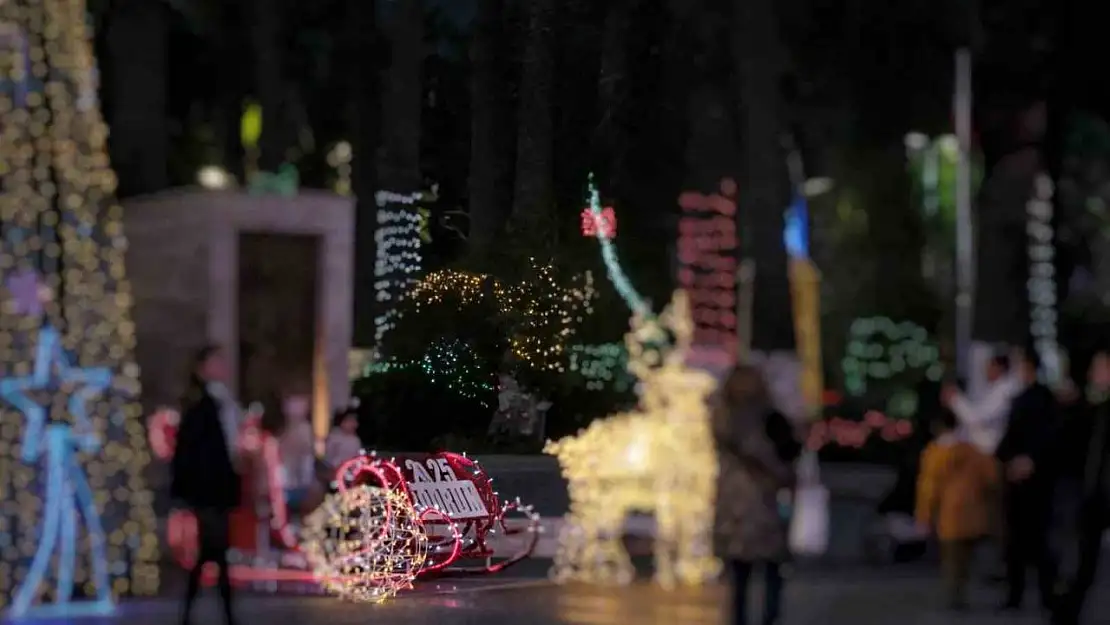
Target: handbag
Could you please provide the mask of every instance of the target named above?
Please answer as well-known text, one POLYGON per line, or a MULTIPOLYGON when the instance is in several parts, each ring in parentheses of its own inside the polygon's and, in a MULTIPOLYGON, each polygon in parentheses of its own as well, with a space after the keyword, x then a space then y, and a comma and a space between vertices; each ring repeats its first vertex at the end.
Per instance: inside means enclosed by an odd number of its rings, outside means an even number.
POLYGON ((811 557, 823 555, 827 550, 829 538, 829 493, 826 487, 821 484, 819 464, 815 453, 807 450, 799 460, 797 470, 798 479, 794 497, 793 515, 790 522, 788 538, 790 550, 794 555, 811 557))

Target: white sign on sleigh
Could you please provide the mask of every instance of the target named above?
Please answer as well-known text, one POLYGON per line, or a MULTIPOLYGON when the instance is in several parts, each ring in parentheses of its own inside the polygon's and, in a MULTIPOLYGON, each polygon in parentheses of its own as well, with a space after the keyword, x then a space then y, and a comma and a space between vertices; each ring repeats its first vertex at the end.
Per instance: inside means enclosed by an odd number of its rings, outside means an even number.
POLYGON ((428 458, 423 462, 409 458, 403 463, 409 480, 408 486, 414 502, 418 507, 436 507, 454 520, 484 519, 489 517, 489 513, 475 484, 471 481, 458 479, 444 458, 428 458))

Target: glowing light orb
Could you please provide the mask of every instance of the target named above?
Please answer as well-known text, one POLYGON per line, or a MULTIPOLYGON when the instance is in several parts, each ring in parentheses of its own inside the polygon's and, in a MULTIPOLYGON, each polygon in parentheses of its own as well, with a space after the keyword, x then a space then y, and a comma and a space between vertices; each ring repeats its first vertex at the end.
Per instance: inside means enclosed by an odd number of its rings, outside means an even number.
POLYGON ((424 565, 428 554, 428 540, 418 513, 404 494, 395 490, 360 485, 327 497, 324 503, 306 519, 302 537, 302 548, 319 581, 327 591, 345 600, 361 602, 382 602, 410 587, 424 565))

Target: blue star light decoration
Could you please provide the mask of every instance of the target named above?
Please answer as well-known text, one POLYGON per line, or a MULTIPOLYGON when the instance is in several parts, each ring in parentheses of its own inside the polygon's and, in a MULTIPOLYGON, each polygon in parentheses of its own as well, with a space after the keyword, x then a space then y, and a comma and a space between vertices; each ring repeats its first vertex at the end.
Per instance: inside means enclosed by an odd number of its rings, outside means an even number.
POLYGON ((22 413, 26 421, 23 430, 21 460, 28 465, 43 461, 46 477, 46 492, 43 517, 36 538, 38 546, 29 571, 14 595, 9 613, 10 618, 64 618, 111 614, 116 609, 110 586, 105 532, 86 476, 76 457, 78 451, 92 453, 100 450, 101 442, 97 437, 87 411, 87 403, 110 387, 113 377, 110 368, 77 368, 63 348, 59 331, 46 324, 39 333, 33 369, 30 375, 0 378, 0 399, 22 413), (92 581, 96 589, 95 600, 73 601, 75 565, 77 558, 78 514, 83 517, 90 546, 92 581), (49 407, 41 405, 31 394, 37 391, 56 391, 63 386, 74 387, 66 405, 74 424, 49 423, 49 407), (40 587, 46 579, 50 563, 56 558, 55 596, 51 603, 33 605, 40 587))

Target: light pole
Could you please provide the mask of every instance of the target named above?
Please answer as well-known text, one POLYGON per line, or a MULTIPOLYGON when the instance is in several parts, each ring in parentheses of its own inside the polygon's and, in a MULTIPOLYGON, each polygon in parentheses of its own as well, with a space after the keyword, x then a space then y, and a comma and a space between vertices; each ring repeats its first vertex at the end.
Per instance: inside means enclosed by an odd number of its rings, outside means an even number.
POLYGON ((956 301, 955 338, 958 376, 969 380, 971 340, 973 317, 973 297, 975 281, 974 268, 971 167, 970 155, 972 143, 972 56, 969 48, 965 47, 957 50, 955 57, 955 85, 953 107, 956 136, 959 144, 956 178, 956 301))

